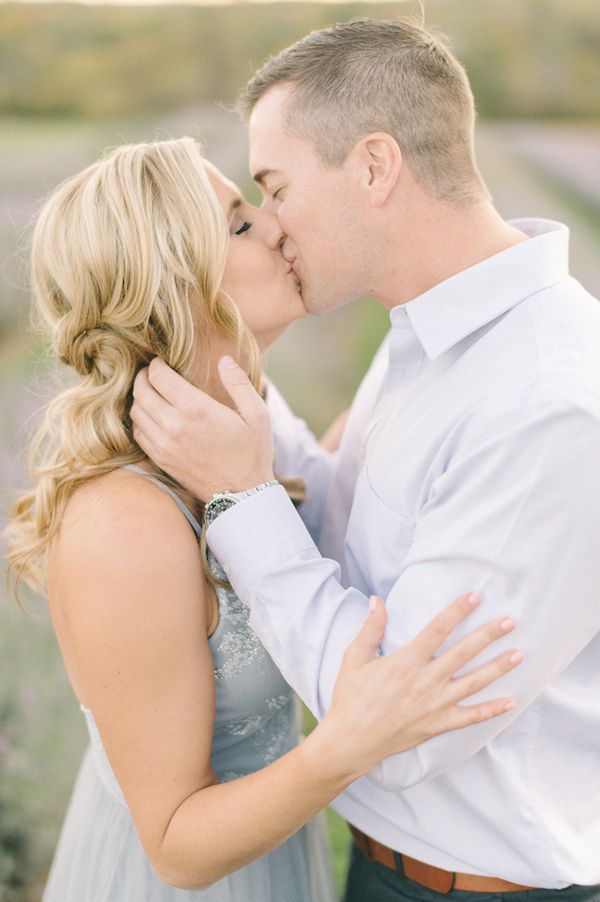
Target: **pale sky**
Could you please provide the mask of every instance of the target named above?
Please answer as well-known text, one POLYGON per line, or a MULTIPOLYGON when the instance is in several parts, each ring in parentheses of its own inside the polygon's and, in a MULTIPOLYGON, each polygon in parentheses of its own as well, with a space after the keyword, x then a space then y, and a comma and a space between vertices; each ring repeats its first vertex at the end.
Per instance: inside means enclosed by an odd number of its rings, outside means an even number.
MULTIPOLYGON (((40 3, 69 2, 73 4, 98 5, 147 6, 190 5, 232 5, 238 3, 250 4, 259 3, 275 3, 298 2, 298 0, 15 0, 22 3, 40 3)), ((326 5, 345 3, 349 0, 302 0, 302 2, 322 3, 326 5)), ((384 3, 393 3, 414 2, 414 0, 359 0, 365 3, 373 2, 384 3)), ((11 2, 16 2, 13 0, 0 0, 0 4, 11 2)))

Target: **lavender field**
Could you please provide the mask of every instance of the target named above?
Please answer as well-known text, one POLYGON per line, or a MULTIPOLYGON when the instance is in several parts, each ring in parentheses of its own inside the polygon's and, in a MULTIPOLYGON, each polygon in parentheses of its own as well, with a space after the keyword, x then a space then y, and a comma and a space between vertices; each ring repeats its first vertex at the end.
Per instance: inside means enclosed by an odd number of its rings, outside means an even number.
MULTIPOLYGON (((208 156, 249 192, 244 132, 233 116, 215 106, 205 106, 150 120, 82 123, 74 121, 3 119, 0 139, 0 526, 4 525, 15 488, 26 484, 25 439, 56 377, 47 362, 43 345, 28 329, 27 230, 40 198, 61 179, 92 160, 104 147, 125 141, 191 133, 204 139, 208 156)), ((0 902, 33 902, 37 900, 85 738, 77 707, 66 681, 45 612, 44 599, 29 599, 30 616, 26 616, 4 592, 0 598, 0 902)), ((600 296, 600 126, 588 124, 545 124, 526 122, 480 122, 478 144, 480 164, 500 210, 507 218, 532 215, 558 219, 571 225, 572 271, 595 295, 600 296)), ((348 403, 388 323, 386 313, 370 300, 324 319, 306 320, 296 325, 270 353, 266 367, 292 404, 317 432, 323 430, 331 418, 348 403)))

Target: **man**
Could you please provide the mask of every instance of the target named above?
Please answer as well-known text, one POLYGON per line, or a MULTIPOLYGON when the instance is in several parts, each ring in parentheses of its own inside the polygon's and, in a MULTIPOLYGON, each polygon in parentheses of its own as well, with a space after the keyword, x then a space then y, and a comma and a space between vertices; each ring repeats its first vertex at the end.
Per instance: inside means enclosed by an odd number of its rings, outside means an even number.
POLYGON ((243 100, 249 117, 251 170, 263 192, 267 209, 277 212, 284 234, 283 252, 301 281, 304 304, 311 313, 324 313, 369 293, 390 309, 390 338, 357 394, 334 469, 297 426, 296 445, 275 438, 281 470, 307 476, 306 522, 320 542, 320 553, 281 487, 273 484, 273 448, 266 409, 234 362, 222 361, 222 378, 238 411, 215 404, 157 361, 138 380, 132 414, 139 442, 156 462, 209 503, 207 539, 239 594, 251 606, 253 626, 286 677, 318 716, 326 710, 344 647, 360 626, 370 592, 385 597, 389 616, 384 653, 410 638, 451 596, 474 588, 483 595, 481 618, 509 610, 516 618, 526 662, 504 681, 519 706, 498 719, 442 736, 386 761, 337 800, 336 807, 353 824, 356 843, 347 888, 347 902, 464 891, 475 894, 527 892, 600 900, 600 560, 596 539, 600 494, 600 308, 567 271, 567 228, 535 219, 506 224, 494 208, 473 159, 473 102, 466 75, 448 49, 429 32, 406 23, 362 20, 313 33, 268 62, 248 84, 243 100), (221 434, 213 449, 204 436, 221 434))

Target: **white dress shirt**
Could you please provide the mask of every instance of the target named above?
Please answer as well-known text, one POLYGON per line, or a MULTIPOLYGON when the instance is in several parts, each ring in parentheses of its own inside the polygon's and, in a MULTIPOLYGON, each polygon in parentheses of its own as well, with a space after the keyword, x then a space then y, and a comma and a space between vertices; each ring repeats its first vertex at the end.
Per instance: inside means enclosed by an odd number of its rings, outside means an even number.
POLYGON ((568 229, 553 222, 526 220, 513 223, 531 238, 445 281, 414 300, 392 309, 389 339, 359 391, 339 453, 329 462, 290 414, 276 441, 283 460, 286 428, 290 430, 287 465, 296 473, 310 460, 307 475, 323 553, 340 558, 344 566, 321 554, 281 486, 257 493, 218 517, 206 536, 239 595, 252 607, 251 623, 291 685, 319 717, 327 710, 343 651, 363 623, 371 592, 385 598, 389 617, 383 651, 390 651, 417 633, 433 615, 462 592, 480 591, 484 603, 454 635, 461 635, 498 616, 513 615, 518 629, 498 642, 481 660, 513 646, 524 650, 525 662, 477 698, 514 694, 519 708, 493 720, 435 738, 414 749, 389 758, 336 799, 334 807, 363 831, 395 849, 445 869, 495 876, 530 886, 554 888, 600 881, 600 306, 568 273, 568 229))

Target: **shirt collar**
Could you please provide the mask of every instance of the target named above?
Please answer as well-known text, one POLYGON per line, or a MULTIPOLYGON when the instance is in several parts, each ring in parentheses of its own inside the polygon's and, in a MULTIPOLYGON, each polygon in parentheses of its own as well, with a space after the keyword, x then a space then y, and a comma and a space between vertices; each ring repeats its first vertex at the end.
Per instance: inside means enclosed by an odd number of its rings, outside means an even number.
POLYGON ((527 297, 568 278, 568 253, 569 229, 561 223, 542 219, 517 219, 509 223, 527 234, 529 239, 452 276, 411 301, 393 308, 390 313, 392 328, 406 328, 407 317, 429 360, 433 360, 463 339, 515 306, 527 297))

